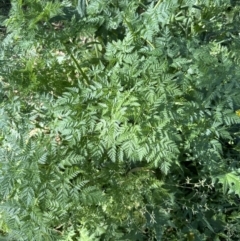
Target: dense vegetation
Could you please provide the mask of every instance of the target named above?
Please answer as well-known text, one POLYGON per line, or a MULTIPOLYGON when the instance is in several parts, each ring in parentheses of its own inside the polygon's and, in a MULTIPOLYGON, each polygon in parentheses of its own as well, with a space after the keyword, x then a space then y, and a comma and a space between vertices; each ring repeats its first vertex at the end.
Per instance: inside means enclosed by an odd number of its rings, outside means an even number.
POLYGON ((28 241, 56 240, 65 241, 130 240, 185 241, 232 241, 240 239, 240 81, 239 1, 217 0, 79 0, 72 1, 62 0, 16 0, 8 1, 0 0, 0 31, 1 44, 0 55, 0 228, 1 240, 28 241))

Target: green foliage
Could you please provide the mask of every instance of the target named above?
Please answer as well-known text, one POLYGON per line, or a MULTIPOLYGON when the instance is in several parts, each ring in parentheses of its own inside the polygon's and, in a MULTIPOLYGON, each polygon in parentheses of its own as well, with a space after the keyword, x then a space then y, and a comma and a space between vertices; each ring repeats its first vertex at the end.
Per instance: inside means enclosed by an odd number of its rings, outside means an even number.
POLYGON ((90 240, 156 240, 160 241, 175 240, 236 240, 240 238, 239 211, 240 182, 239 175, 240 100, 239 83, 239 36, 237 30, 239 23, 239 7, 236 2, 219 0, 211 1, 179 0, 138 1, 115 0, 43 1, 34 0, 28 1, 12 0, 10 11, 3 24, 6 29, 1 45, 0 102, 0 233, 5 240, 60 240, 65 241, 90 240))
POLYGON ((240 196, 240 182, 239 175, 235 173, 228 173, 226 174, 225 174, 218 176, 219 180, 219 184, 220 182, 223 186, 223 192, 226 193, 227 193, 228 190, 230 194, 232 192, 237 195, 240 196))

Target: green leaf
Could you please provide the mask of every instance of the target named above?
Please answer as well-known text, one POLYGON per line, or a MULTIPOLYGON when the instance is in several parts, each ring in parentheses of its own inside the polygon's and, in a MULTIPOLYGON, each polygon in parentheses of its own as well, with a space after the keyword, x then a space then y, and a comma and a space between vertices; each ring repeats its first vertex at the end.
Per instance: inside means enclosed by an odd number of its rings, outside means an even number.
POLYGON ((219 184, 220 182, 223 186, 223 191, 225 194, 228 193, 233 193, 239 196, 240 198, 240 175, 235 172, 231 172, 215 177, 219 179, 219 184))

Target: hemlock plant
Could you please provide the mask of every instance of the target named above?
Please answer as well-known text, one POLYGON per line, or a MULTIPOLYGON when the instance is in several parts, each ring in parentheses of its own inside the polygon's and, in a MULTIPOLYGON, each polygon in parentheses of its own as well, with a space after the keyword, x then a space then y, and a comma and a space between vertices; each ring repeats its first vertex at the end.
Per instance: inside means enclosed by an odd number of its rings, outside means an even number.
POLYGON ((156 240, 160 241, 175 240, 238 240, 240 235, 239 214, 240 181, 239 174, 239 111, 240 107, 239 76, 239 6, 237 1, 224 1, 168 0, 150 1, 128 0, 28 1, 12 0, 10 13, 4 22, 6 33, 1 43, 0 130, 0 232, 3 240, 60 240, 64 241, 121 240, 156 240))

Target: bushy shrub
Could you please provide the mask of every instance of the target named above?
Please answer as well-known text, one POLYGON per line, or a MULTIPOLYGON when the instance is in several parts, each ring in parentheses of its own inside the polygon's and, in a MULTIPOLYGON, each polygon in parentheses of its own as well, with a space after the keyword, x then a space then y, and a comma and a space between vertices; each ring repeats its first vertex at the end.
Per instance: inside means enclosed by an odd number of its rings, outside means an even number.
POLYGON ((218 0, 198 2, 194 0, 138 0, 40 1, 35 0, 27 1, 12 0, 9 16, 4 23, 8 31, 1 45, 0 143, 0 229, 3 237, 9 240, 60 240, 64 241, 87 240, 202 240, 236 240, 240 237, 239 212, 240 181, 239 174, 239 111, 240 107, 239 76, 239 37, 237 29, 239 25, 239 7, 237 3, 218 0))

